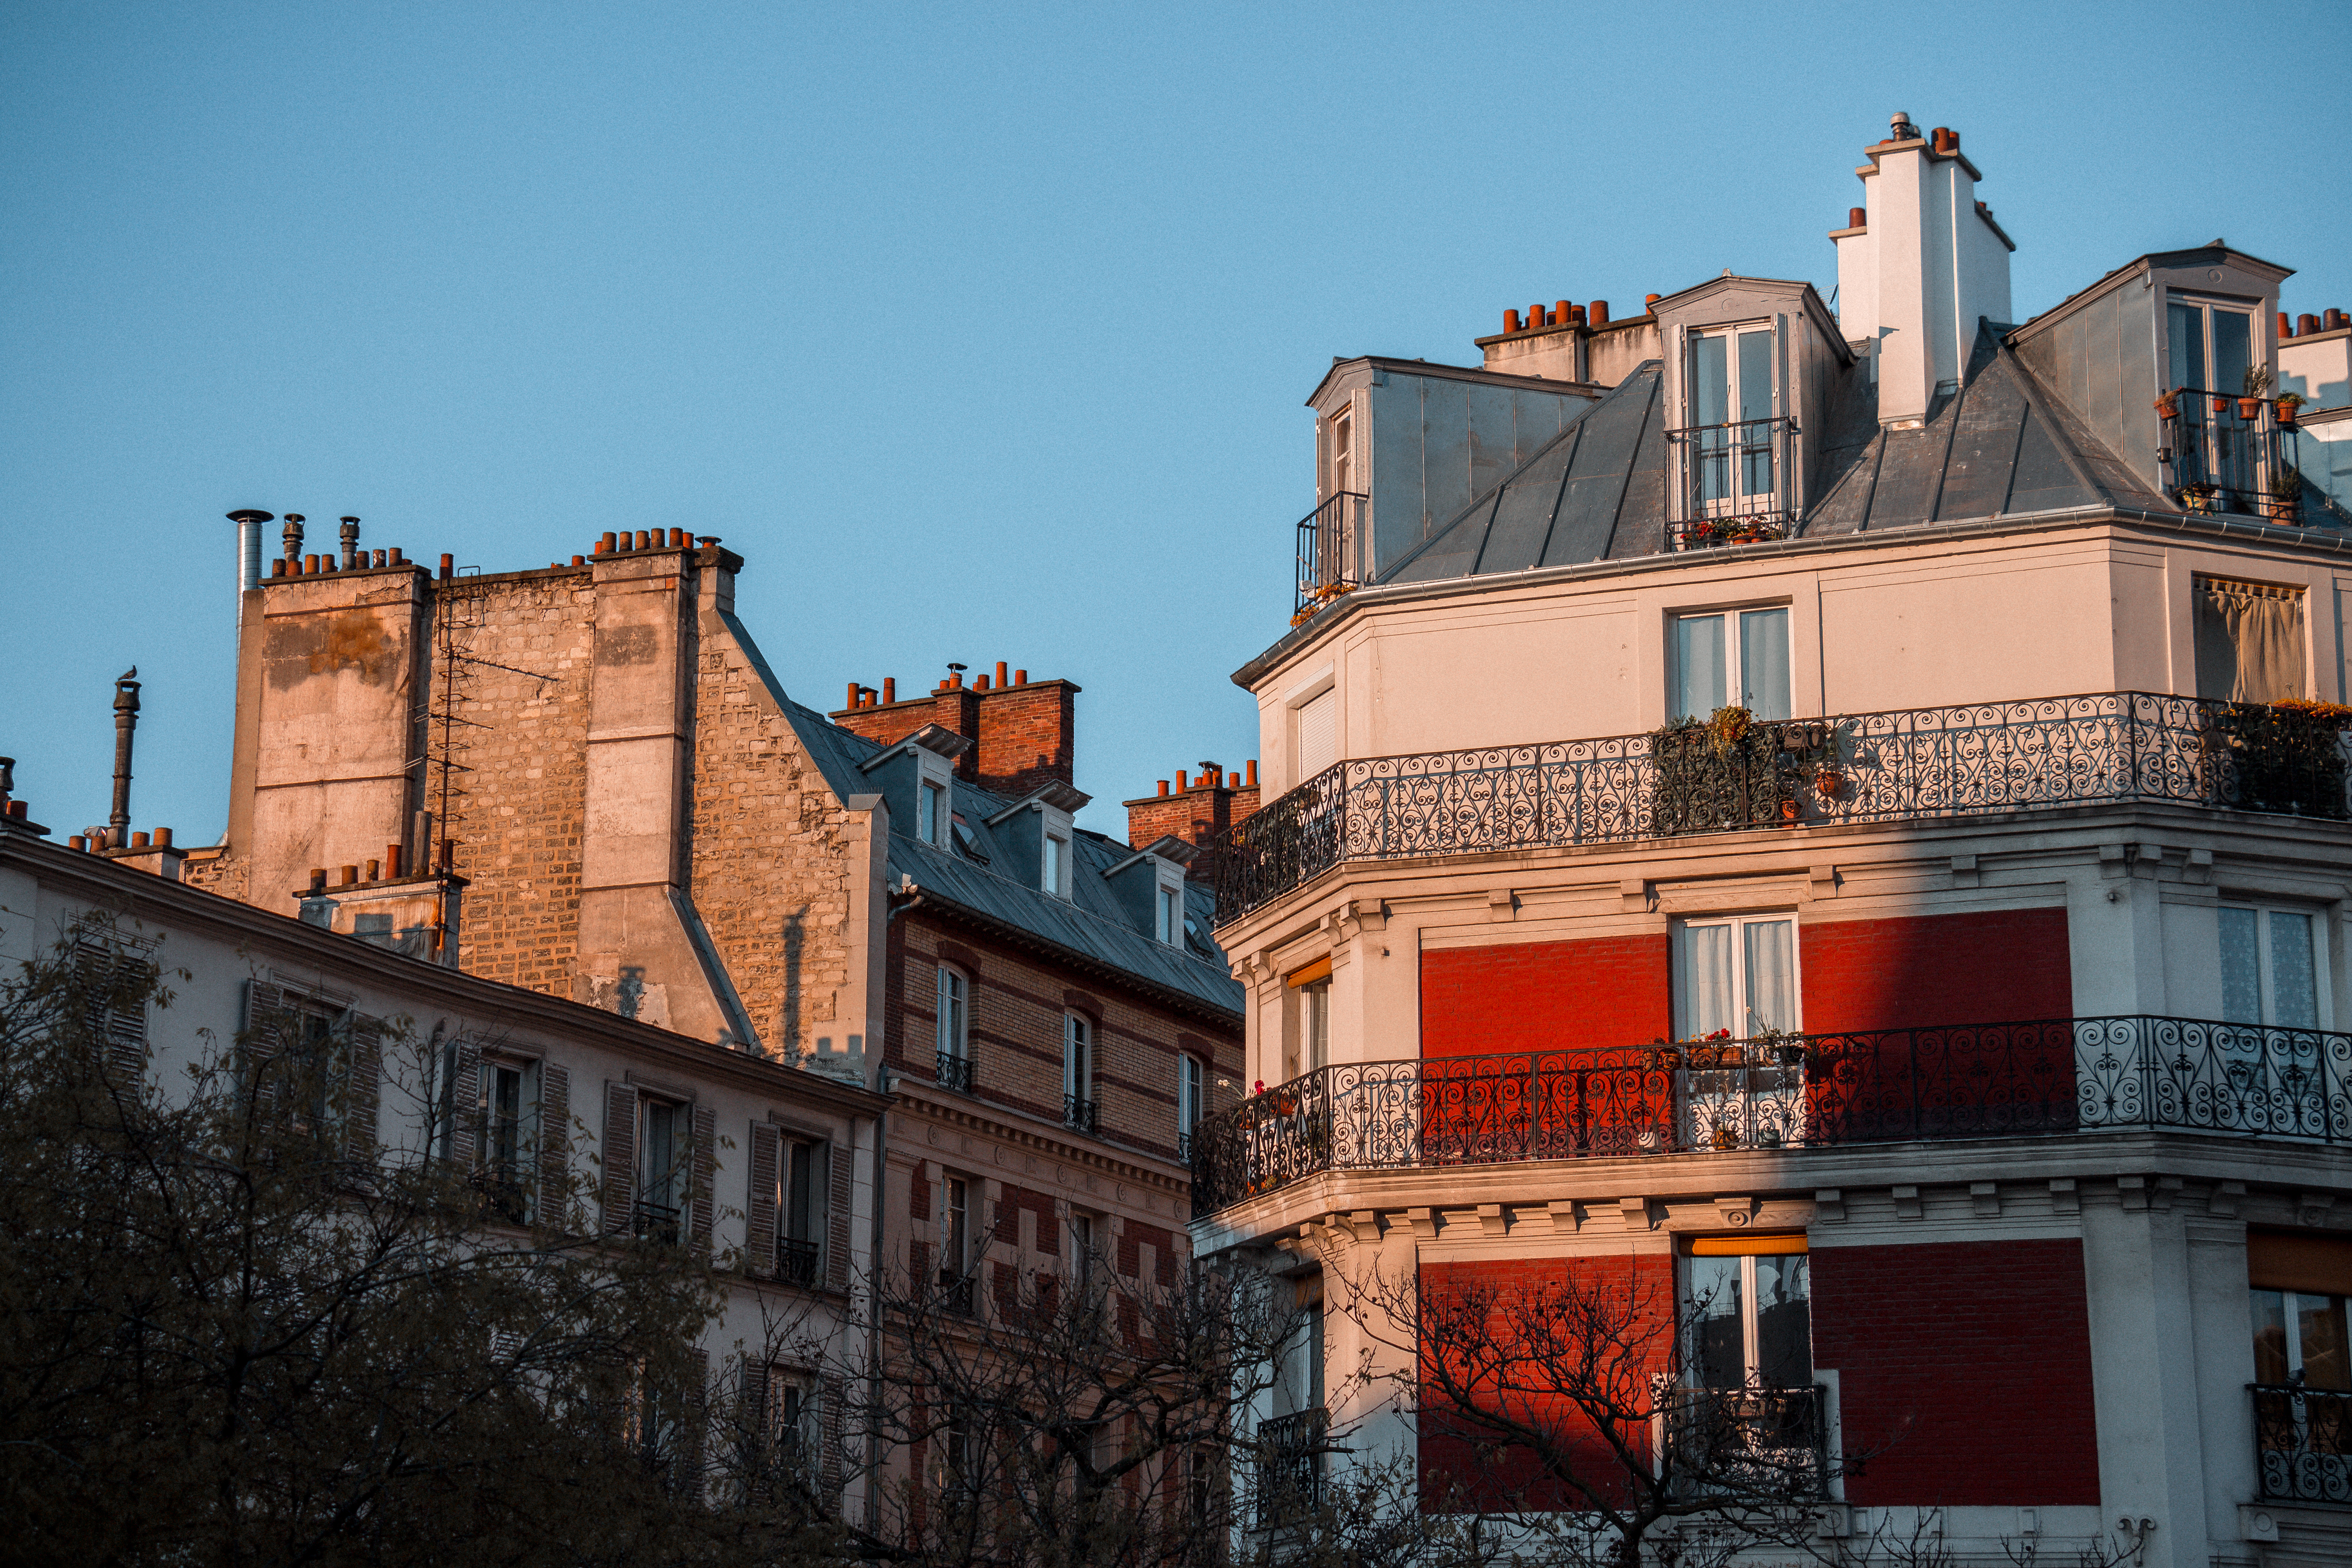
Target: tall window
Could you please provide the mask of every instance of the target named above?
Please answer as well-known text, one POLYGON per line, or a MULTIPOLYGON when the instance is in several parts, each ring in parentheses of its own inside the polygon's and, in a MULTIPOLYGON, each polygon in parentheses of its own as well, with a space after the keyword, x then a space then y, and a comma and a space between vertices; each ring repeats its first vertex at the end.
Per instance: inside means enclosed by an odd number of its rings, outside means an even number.
POLYGON ((1291 1033, 1285 1044, 1284 1078, 1291 1078, 1327 1065, 1329 1058, 1332 963, 1327 957, 1290 973, 1286 981, 1292 1001, 1291 1033))
POLYGON ((958 971, 942 963, 937 970, 936 1000, 936 1079, 944 1086, 969 1093, 971 1084, 966 978, 958 971))
POLYGON ((2304 911, 2224 905, 2218 910, 2222 992, 2221 1015, 2226 1022, 2306 1028, 2320 1027, 2321 966, 2313 916, 2304 911))
POLYGON ((1775 489, 1774 450, 1769 422, 1774 416, 1773 331, 1767 326, 1749 326, 1698 333, 1690 338, 1688 374, 1688 416, 1696 429, 1688 460, 1695 464, 1692 495, 1703 507, 1750 510, 1738 504, 1747 498, 1771 496, 1775 489))
POLYGON ((1155 935, 1161 943, 1181 946, 1183 936, 1182 889, 1181 885, 1160 885, 1156 889, 1155 935))
POLYGON ((1357 488, 1353 449, 1353 427, 1351 416, 1343 413, 1330 421, 1331 461, 1331 494, 1352 493, 1357 488))
POLYGON ((2194 581, 2194 640, 2199 697, 2242 702, 2270 702, 2304 694, 2305 643, 2303 595, 2300 589, 2200 576, 2194 581))
POLYGON ((681 1237, 680 1218, 688 1195, 691 1136, 691 1105, 641 1097, 636 1232, 675 1244, 681 1237))
POLYGON ((1770 1031, 1795 1031, 1799 1025, 1793 916, 1780 914, 1682 921, 1678 932, 1675 997, 1676 1036, 1685 1039, 1727 1031, 1733 1037, 1748 1038, 1770 1031))
POLYGON ((792 1139, 784 1142, 778 1163, 776 1258, 779 1278, 805 1288, 814 1286, 820 1271, 829 1147, 814 1140, 792 1139))
POLYGON ((1080 1291, 1087 1289, 1092 1281, 1097 1244, 1095 1217, 1082 1213, 1074 1213, 1070 1217, 1068 1230, 1069 1249, 1068 1268, 1073 1286, 1080 1291))
POLYGON ((1685 1263, 1686 1319, 1692 1384, 1706 1388, 1806 1388, 1811 1385, 1808 1258, 1803 1237, 1744 1236, 1696 1238, 1685 1263))
POLYGON ((1097 1131, 1097 1104, 1095 1094, 1094 1030, 1091 1019, 1072 1010, 1065 1013, 1065 1102, 1066 1124, 1090 1134, 1097 1131))
POLYGON ((2167 305, 2171 386, 2197 388, 2234 396, 2247 391, 2245 377, 2255 358, 2252 314, 2246 308, 2176 296, 2167 305))
POLYGON ((478 1144, 483 1183, 494 1210, 511 1222, 523 1223, 529 1218, 528 1198, 530 1169, 537 1131, 536 1064, 484 1059, 479 1067, 479 1128, 478 1144))
POLYGON ((927 781, 921 784, 919 794, 918 836, 924 842, 937 845, 944 842, 944 826, 946 816, 945 789, 938 784, 927 781))
POLYGON ((1785 720, 1790 716, 1790 611, 1784 606, 1674 616, 1671 719, 1706 718, 1719 709, 1736 703, 1761 721, 1785 720))
POLYGON ((1044 834, 1040 868, 1040 885, 1042 890, 1057 897, 1068 897, 1067 882, 1069 839, 1062 835, 1048 831, 1044 834))
POLYGON ((1327 689, 1299 707, 1295 713, 1297 772, 1293 783, 1304 783, 1337 763, 1337 702, 1335 688, 1327 689))
POLYGON ((1189 1054, 1180 1054, 1177 1060, 1177 1131, 1180 1159, 1190 1159, 1192 1140, 1202 1113, 1202 1064, 1199 1058, 1189 1054))
POLYGON ((975 1262, 973 1244, 972 1184, 961 1177, 950 1176, 946 1179, 940 1227, 940 1282, 945 1293, 944 1304, 949 1310, 969 1315, 975 1306, 972 1275, 975 1262))

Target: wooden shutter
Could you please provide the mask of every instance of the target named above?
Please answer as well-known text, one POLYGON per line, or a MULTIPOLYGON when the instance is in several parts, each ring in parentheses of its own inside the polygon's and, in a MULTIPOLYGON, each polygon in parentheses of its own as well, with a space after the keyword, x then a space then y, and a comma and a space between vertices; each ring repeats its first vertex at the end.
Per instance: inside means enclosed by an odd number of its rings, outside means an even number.
POLYGON ((845 1292, 849 1287, 851 1239, 851 1160, 847 1149, 838 1144, 819 1145, 824 1154, 827 1189, 824 1275, 828 1289, 845 1292))
POLYGON ((478 1041, 463 1035, 452 1044, 449 1053, 449 1091, 446 1113, 450 1117, 448 1147, 451 1163, 460 1173, 470 1173, 478 1166, 481 1118, 480 1068, 481 1056, 478 1041))
POLYGON ((344 1131, 347 1158, 356 1164, 373 1167, 380 1158, 379 1131, 383 1023, 381 1019, 352 1015, 345 1029, 347 1083, 344 1131))
POLYGON ((775 1245, 778 1224, 777 1187, 781 1156, 781 1137, 775 1126, 756 1121, 751 1124, 749 1146, 749 1191, 746 1203, 747 1226, 746 1263, 751 1272, 761 1277, 772 1276, 776 1266, 775 1245))
POLYGON ((540 1100, 537 1151, 538 1191, 534 1218, 541 1224, 561 1229, 568 1228, 570 1197, 568 1157, 571 1144, 568 1070, 554 1062, 542 1060, 540 1071, 540 1100))
POLYGON ((82 982, 93 997, 87 1022, 103 1068, 122 1079, 135 1079, 144 1069, 146 1056, 145 957, 138 951, 121 948, 96 937, 85 937, 77 943, 77 962, 82 982), (135 1003, 124 994, 142 993, 135 1003))
POLYGON ((827 1495, 838 1494, 843 1483, 845 1451, 845 1384, 838 1374, 827 1374, 821 1379, 820 1442, 823 1449, 820 1472, 824 1489, 827 1495))
POLYGON ((694 1250, 707 1256, 712 1247, 713 1205, 717 1147, 715 1110, 698 1103, 692 1110, 691 1193, 691 1236, 694 1250))
POLYGON ((688 1380, 681 1404, 678 1494, 690 1502, 701 1502, 705 1494, 704 1465, 707 1433, 710 1415, 708 1397, 709 1357, 707 1351, 698 1346, 688 1352, 686 1373, 688 1380))
POLYGON ((278 1085, 271 1066, 283 1048, 286 1005, 284 988, 267 981, 247 981, 245 1025, 241 1045, 247 1089, 257 1112, 266 1116, 275 1110, 278 1085))
POLYGON ((745 1439, 744 1448, 755 1453, 764 1448, 769 1437, 770 1368, 766 1362, 746 1354, 742 1362, 740 1384, 737 1394, 737 1423, 745 1439))
POLYGON ((638 1097, 633 1086, 622 1081, 607 1081, 602 1154, 603 1173, 601 1194, 603 1230, 606 1235, 627 1235, 633 1231, 635 1181, 635 1124, 638 1097))

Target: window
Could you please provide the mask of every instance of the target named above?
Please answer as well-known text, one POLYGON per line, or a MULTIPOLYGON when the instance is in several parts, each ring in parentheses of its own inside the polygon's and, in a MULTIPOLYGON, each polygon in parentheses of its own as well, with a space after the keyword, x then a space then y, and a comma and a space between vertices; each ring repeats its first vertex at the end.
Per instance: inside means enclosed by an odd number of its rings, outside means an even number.
POLYGON ((918 837, 924 842, 938 845, 943 843, 947 814, 945 804, 946 789, 939 784, 925 779, 920 784, 919 795, 918 819, 918 837))
POLYGON ((2303 1028, 2321 1028, 2322 962, 2315 939, 2315 921, 2310 913, 2288 910, 2223 905, 2219 910, 2222 1020, 2231 1023, 2303 1028))
POLYGON ((1044 835, 1040 878, 1041 890, 1055 896, 1066 898, 1068 894, 1069 840, 1066 835, 1055 832, 1049 828, 1044 835))
POLYGON ((1775 493, 1773 333, 1768 325, 1729 328, 1694 334, 1689 341, 1687 404, 1693 437, 1687 459, 1693 466, 1690 494, 1703 512, 1746 512, 1757 510, 1751 498, 1769 498, 1775 493))
POLYGON ((1074 1289, 1082 1292, 1089 1288, 1093 1279, 1096 1247, 1096 1220, 1091 1215, 1074 1213, 1069 1218, 1068 1232, 1069 1247, 1068 1268, 1074 1289))
POLYGON ((808 1139, 786 1139, 778 1161, 776 1266, 778 1278, 787 1283, 814 1289, 820 1276, 830 1150, 827 1144, 808 1139))
POLYGON ((2174 295, 2168 305, 2170 388, 2195 388, 2233 396, 2250 391, 2245 379, 2254 361, 2253 315, 2246 309, 2174 295))
POLYGON ((779 1458, 790 1471, 804 1472, 814 1467, 819 1451, 821 1426, 819 1396, 814 1379, 806 1373, 773 1365, 767 1372, 767 1416, 770 1435, 779 1458))
POLYGON ((934 1474, 934 1486, 950 1500, 967 1499, 976 1492, 979 1480, 979 1426, 971 1412, 961 1407, 949 1409, 935 1437, 940 1448, 934 1474))
POLYGON ((478 1080, 479 1094, 478 1133, 478 1180, 493 1211, 512 1223, 528 1223, 530 1163, 537 1140, 537 1064, 485 1058, 480 1064, 478 1080))
POLYGON ((1199 1058, 1189 1054, 1180 1054, 1177 1060, 1177 1127, 1179 1160, 1189 1161, 1192 1151, 1192 1139, 1202 1114, 1202 1064, 1199 1058))
POLYGON ((1155 936, 1160 942, 1171 945, 1181 945, 1183 940, 1182 889, 1181 884, 1170 885, 1163 883, 1156 889, 1155 936))
POLYGON ((1097 1131, 1097 1110, 1092 1019, 1072 1010, 1065 1013, 1065 1119, 1066 1126, 1089 1134, 1097 1131))
POLYGON ((1759 720, 1776 721, 1791 717, 1790 611, 1783 606, 1675 616, 1673 622, 1670 719, 1706 718, 1734 700, 1759 720))
POLYGON ((1800 1236, 1741 1236, 1696 1238, 1685 1261, 1685 1305, 1691 1384, 1696 1387, 1721 1389, 1756 1388, 1810 1389, 1813 1380, 1810 1351, 1809 1275, 1805 1239, 1800 1236))
POLYGON ((1793 1032, 1800 1027, 1793 916, 1783 914, 1685 921, 1679 926, 1676 958, 1675 1031, 1678 1038, 1691 1039, 1725 1032, 1734 1038, 1751 1038, 1775 1032, 1793 1032))
POLYGON ((681 1237, 681 1215, 688 1194, 691 1135, 691 1105, 640 1096, 635 1232, 674 1245, 681 1237))
POLYGON ((936 1010, 936 1057, 935 1078, 941 1086, 963 1092, 971 1092, 971 1079, 968 1023, 967 980, 959 971, 943 964, 937 971, 936 1010))
POLYGON ((1330 421, 1331 494, 1351 493, 1357 489, 1352 438, 1353 427, 1351 416, 1343 413, 1330 421))
POLYGON ((1296 711, 1295 726, 1297 767, 1294 783, 1304 783, 1333 765, 1338 760, 1336 688, 1329 688, 1303 704, 1296 711))
POLYGON ((2298 1383, 2317 1389, 2352 1390, 2352 1345, 2348 1345, 2344 1297, 2293 1290, 2254 1289, 2252 1293, 2255 1382, 2266 1384, 2298 1383))
POLYGON ((2270 702, 2304 694, 2305 639, 2302 590, 2268 584, 2200 577, 2194 583, 2195 609, 2194 628, 2198 696, 2240 702, 2270 702))
POLYGON ((940 1239, 941 1258, 940 1282, 945 1293, 944 1306, 950 1311, 969 1316, 974 1310, 971 1196, 971 1184, 963 1177, 950 1176, 945 1180, 940 1239))

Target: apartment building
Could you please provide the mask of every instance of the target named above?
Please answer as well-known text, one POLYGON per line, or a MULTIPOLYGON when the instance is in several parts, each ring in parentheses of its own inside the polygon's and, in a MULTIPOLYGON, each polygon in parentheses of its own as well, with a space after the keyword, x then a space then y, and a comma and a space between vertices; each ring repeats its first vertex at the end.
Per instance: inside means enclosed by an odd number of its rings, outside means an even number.
POLYGON ((1680 1303, 1685 1385, 1772 1391, 1818 1458, 1824 1552, 1889 1531, 1967 1558, 2099 1545, 2150 1568, 2351 1557, 2351 1297, 2352 806, 2342 734, 2352 675, 2339 606, 2352 582, 2352 536, 2325 479, 2296 458, 2283 375, 2326 380, 2326 331, 2282 336, 2287 268, 2218 242, 2132 258, 2029 321, 2012 319, 2006 234, 1956 132, 1896 117, 1857 170, 1864 198, 1832 231, 1837 294, 1692 259, 1706 279, 1613 319, 1604 301, 1511 310, 1475 366, 1343 359, 1314 393, 1318 509, 1301 522, 1293 626, 1234 675, 1259 705, 1265 803, 1223 842, 1216 936, 1245 984, 1247 1101, 1208 1119, 1194 1142, 1195 1254, 1259 1259, 1323 1308, 1260 1431, 1307 1469, 1402 1457, 1475 1495, 1475 1458, 1385 1391, 1414 1381, 1413 1329, 1339 1310, 1375 1281, 1489 1282, 1631 1272, 1680 1303))

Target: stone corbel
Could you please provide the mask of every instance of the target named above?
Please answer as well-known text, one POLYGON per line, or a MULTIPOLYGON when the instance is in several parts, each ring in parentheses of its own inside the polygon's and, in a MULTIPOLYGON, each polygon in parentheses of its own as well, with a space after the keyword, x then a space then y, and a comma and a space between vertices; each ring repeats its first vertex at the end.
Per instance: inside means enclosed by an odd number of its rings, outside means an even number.
POLYGON ((1654 890, 1652 883, 1643 879, 1624 879, 1618 883, 1622 912, 1636 913, 1649 913, 1654 907, 1654 890))
POLYGON ((2192 848, 2187 851, 2184 878, 2187 882, 2196 885, 2208 885, 2211 882, 2214 864, 2213 852, 2209 848, 2192 848))
POLYGON ((1892 1187, 1891 1195, 1899 1219, 1915 1220, 1923 1217, 1923 1204, 1919 1188, 1916 1185, 1904 1184, 1892 1187))
POLYGON ((1838 867, 1832 865, 1816 865, 1810 868, 1805 895, 1809 901, 1836 898, 1839 879, 1838 867))
POLYGON ((1719 1195, 1713 1199, 1721 1223, 1729 1227, 1739 1228, 1748 1226, 1755 1217, 1756 1201, 1751 1194, 1719 1195))
POLYGON ((1578 1231, 1580 1223, 1575 1202, 1568 1200, 1555 1200, 1547 1205, 1547 1209, 1555 1235, 1573 1235, 1578 1231))
POLYGON ((2326 1223, 2336 1202, 2334 1194, 2305 1192, 2296 1195, 2296 1216, 2299 1224, 2315 1226, 2326 1223))
POLYGON ((1510 889, 1492 889, 1488 896, 1488 917, 1491 922, 1508 922, 1516 920, 1517 911, 1515 893, 1510 889))
POLYGON ((2117 879, 2126 877, 2129 872, 2127 847, 2120 843, 2098 845, 2099 871, 2103 879, 2117 879))
POLYGON ((1350 1211, 1345 1217, 1345 1225, 1356 1242, 1361 1245, 1370 1245, 1378 1242, 1381 1233, 1381 1224, 1378 1212, 1371 1210, 1350 1211))
POLYGON ((2001 1213, 2001 1202, 1998 1183, 1990 1181, 1969 1183, 1969 1190, 1974 1214, 1980 1217, 1996 1217, 2001 1213))
POLYGON ((2235 1218, 2238 1215, 2249 1190, 2243 1181, 2227 1180, 2217 1184, 2208 1196, 2208 1212, 2219 1217, 2235 1218))
POLYGON ((1950 857, 1950 872, 1953 888, 1975 888, 1980 886, 1979 858, 1974 854, 1962 854, 1950 857))
POLYGON ((1483 1204, 1478 1205, 1476 1211, 1481 1230, 1487 1236, 1499 1237, 1507 1234, 1510 1220, 1500 1204, 1483 1204))
POLYGON ((1440 1224, 1435 1209, 1427 1207, 1413 1207, 1405 1211, 1408 1223, 1414 1237, 1420 1240, 1435 1240, 1439 1233, 1440 1224))
POLYGON ((1814 1195, 1816 1215, 1825 1221, 1843 1222, 1847 1216, 1841 1189, 1819 1189, 1814 1195))
POLYGON ((1628 1233, 1646 1233, 1652 1226, 1648 1199, 1644 1196, 1625 1196, 1619 1199, 1619 1208, 1623 1227, 1628 1233))
POLYGON ((2080 1213, 2080 1196, 2075 1179, 2070 1178, 2053 1178, 2049 1181, 2048 1185, 2053 1213, 2056 1215, 2075 1215, 2080 1213))

